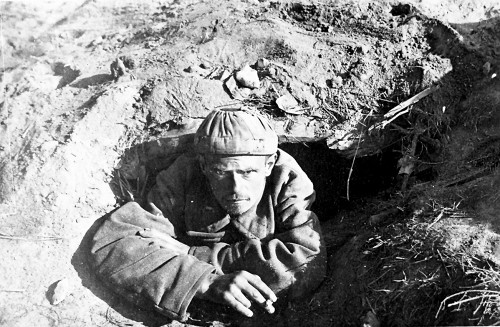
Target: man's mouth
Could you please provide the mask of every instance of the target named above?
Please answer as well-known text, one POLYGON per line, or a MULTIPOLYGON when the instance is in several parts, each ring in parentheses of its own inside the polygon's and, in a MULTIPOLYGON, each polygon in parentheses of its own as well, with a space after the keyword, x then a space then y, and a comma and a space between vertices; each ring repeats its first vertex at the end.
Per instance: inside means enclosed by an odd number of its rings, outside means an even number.
POLYGON ((227 198, 226 201, 230 203, 239 203, 250 200, 247 198, 227 198))

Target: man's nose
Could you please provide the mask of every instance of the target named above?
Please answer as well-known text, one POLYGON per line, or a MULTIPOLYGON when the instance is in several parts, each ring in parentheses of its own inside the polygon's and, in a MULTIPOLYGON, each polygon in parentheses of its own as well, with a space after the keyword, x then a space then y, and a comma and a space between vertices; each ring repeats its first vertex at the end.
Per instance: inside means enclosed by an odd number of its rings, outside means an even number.
POLYGON ((229 179, 230 181, 230 188, 233 193, 238 194, 240 190, 241 191, 243 184, 243 177, 236 173, 232 173, 229 179))

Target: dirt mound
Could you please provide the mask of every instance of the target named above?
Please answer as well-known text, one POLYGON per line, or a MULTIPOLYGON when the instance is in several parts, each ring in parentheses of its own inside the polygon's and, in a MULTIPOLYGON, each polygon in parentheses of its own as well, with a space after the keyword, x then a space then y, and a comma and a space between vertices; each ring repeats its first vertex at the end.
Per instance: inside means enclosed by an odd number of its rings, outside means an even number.
MULTIPOLYGON (((500 263, 498 241, 498 124, 498 26, 494 5, 480 11, 482 21, 447 24, 429 16, 429 3, 419 5, 341 1, 337 3, 237 2, 227 0, 208 3, 198 1, 157 3, 131 1, 118 4, 101 1, 59 4, 3 3, 2 66, 0 107, 0 240, 4 263, 2 267, 0 322, 9 326, 44 325, 177 325, 156 314, 141 311, 124 302, 94 279, 85 262, 86 242, 100 218, 127 200, 141 201, 157 173, 169 165, 179 153, 190 151, 192 135, 205 115, 213 108, 224 106, 254 106, 273 120, 282 146, 294 155, 315 182, 318 193, 316 209, 323 221, 330 255, 330 270, 323 286, 311 297, 281 309, 277 316, 249 322, 228 314, 210 318, 213 325, 319 325, 359 325, 363 319, 388 325, 442 324, 487 322, 495 305, 470 301, 462 303, 453 297, 466 287, 478 292, 495 281, 494 268, 500 263), (54 303, 53 295, 58 292, 62 298, 54 303)), ((454 12, 440 11, 440 17, 448 17, 454 12)))

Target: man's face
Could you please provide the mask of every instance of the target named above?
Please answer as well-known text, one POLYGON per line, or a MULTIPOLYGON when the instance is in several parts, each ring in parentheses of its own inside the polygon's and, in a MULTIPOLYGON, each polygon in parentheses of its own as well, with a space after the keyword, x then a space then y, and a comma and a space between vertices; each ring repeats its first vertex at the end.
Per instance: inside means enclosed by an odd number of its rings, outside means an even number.
POLYGON ((201 161, 201 167, 209 182, 213 193, 220 205, 232 216, 237 216, 246 212, 259 202, 263 194, 266 182, 266 177, 270 175, 276 159, 276 155, 268 156, 234 156, 206 155, 201 161))

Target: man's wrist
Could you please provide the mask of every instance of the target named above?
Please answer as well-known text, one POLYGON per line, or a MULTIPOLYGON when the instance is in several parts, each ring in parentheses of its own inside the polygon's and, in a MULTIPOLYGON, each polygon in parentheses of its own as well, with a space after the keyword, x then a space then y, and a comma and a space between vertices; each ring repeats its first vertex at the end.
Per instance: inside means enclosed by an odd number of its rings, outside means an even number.
POLYGON ((206 275, 203 280, 202 280, 198 289, 195 295, 195 298, 197 298, 201 299, 206 298, 206 294, 207 294, 209 290, 211 285, 217 277, 218 275, 212 273, 207 275, 206 275))

